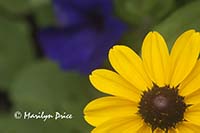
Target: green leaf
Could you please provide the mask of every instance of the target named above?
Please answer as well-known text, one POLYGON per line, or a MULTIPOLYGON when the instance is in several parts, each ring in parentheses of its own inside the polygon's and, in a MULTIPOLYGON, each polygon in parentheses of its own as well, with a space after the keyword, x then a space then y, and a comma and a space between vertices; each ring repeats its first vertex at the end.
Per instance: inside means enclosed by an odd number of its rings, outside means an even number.
POLYGON ((49 3, 52 1, 50 0, 0 0, 0 6, 1 10, 5 10, 10 12, 14 14, 26 14, 31 11, 38 7, 39 6, 43 5, 47 3, 49 3))
POLYGON ((31 6, 29 0, 14 0, 16 1, 10 0, 0 0, 0 5, 1 9, 12 12, 13 13, 21 13, 27 11, 31 6))
POLYGON ((9 88, 15 74, 19 71, 26 65, 33 61, 35 56, 33 50, 31 41, 32 41, 31 37, 29 33, 29 27, 25 22, 21 21, 16 21, 4 19, 0 17, 0 66, 0 74, 1 72, 0 79, 0 87, 3 88, 9 88))
POLYGON ((195 1, 179 9, 170 16, 167 18, 157 26, 153 29, 157 31, 158 31, 163 34, 167 42, 168 42, 169 48, 171 48, 175 40, 180 34, 189 29, 194 29, 199 30, 200 28, 200 1, 195 1))
POLYGON ((33 6, 31 7, 37 7, 50 4, 51 2, 52 4, 52 0, 26 0, 30 2, 29 3, 33 6))
POLYGON ((53 63, 46 61, 40 61, 38 62, 28 66, 16 76, 16 79, 12 85, 13 100, 17 103, 17 105, 23 106, 24 108, 37 110, 40 109, 55 109, 59 108, 63 106, 63 102, 66 103, 67 101, 74 102, 81 102, 81 101, 86 99, 87 91, 87 90, 90 86, 89 83, 86 78, 83 77, 78 74, 70 72, 65 73, 59 69, 57 65, 53 63))
POLYGON ((173 0, 162 1, 158 0, 115 0, 115 7, 117 15, 118 15, 126 21, 130 23, 131 24, 151 23, 152 23, 152 21, 158 20, 162 18, 164 16, 173 8, 174 4, 175 1, 173 0))
POLYGON ((140 32, 136 31, 131 31, 133 32, 129 32, 122 38, 121 43, 122 44, 124 44, 133 49, 135 52, 139 54, 141 49, 143 38, 144 40, 144 36, 145 32, 144 31, 140 32))
MULTIPOLYGON (((11 97, 14 102, 15 100, 15 106, 16 110, 25 111, 29 110, 30 111, 37 112, 42 110, 48 112, 52 113, 56 111, 61 112, 65 112, 73 114, 74 119, 70 120, 59 120, 55 122, 60 122, 60 126, 65 127, 65 132, 72 132, 76 133, 83 132, 89 132, 89 126, 83 119, 83 110, 84 106, 88 103, 91 98, 91 94, 87 91, 91 86, 87 78, 76 73, 70 72, 64 72, 59 69, 57 65, 47 61, 41 61, 32 65, 28 66, 17 76, 15 81, 12 86, 11 97)), ((37 128, 41 129, 42 127, 40 126, 37 128)))
POLYGON ((50 26, 55 25, 56 21, 55 23, 55 17, 53 12, 53 8, 51 3, 47 3, 49 4, 46 4, 42 6, 37 7, 37 9, 33 12, 38 26, 41 27, 46 27, 50 26))

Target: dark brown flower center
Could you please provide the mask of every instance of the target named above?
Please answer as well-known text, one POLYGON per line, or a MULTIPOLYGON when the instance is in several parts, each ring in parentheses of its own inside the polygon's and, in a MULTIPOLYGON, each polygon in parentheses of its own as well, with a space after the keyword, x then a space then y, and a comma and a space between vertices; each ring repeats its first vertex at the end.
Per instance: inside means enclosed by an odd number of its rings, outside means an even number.
POLYGON ((159 95, 155 97, 153 101, 154 106, 159 110, 162 110, 167 108, 169 103, 168 104, 168 100, 165 96, 161 95, 159 95))
POLYGON ((184 113, 188 105, 186 105, 184 101, 184 97, 179 95, 178 93, 178 89, 176 88, 171 88, 168 86, 163 87, 159 87, 156 85, 154 85, 153 88, 143 92, 142 97, 139 103, 139 113, 147 124, 150 124, 152 128, 152 130, 156 130, 154 129, 159 128, 167 132, 169 128, 175 128, 176 124, 183 121, 184 119, 184 113))

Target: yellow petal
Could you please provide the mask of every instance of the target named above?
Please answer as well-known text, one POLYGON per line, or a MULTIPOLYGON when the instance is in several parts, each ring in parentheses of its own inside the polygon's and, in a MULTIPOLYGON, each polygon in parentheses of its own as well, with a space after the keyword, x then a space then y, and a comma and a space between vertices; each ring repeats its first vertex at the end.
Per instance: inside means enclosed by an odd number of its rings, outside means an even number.
POLYGON ((133 133, 137 132, 137 131, 143 124, 143 120, 138 116, 134 116, 130 117, 126 117, 118 118, 107 121, 101 125, 97 126, 92 132, 93 133, 133 133))
POLYGON ((136 132, 139 133, 151 133, 152 131, 151 127, 149 126, 145 123, 144 123, 142 127, 136 132))
POLYGON ((169 129, 168 133, 178 133, 178 130, 176 129, 169 129))
POLYGON ((178 133, 198 133, 200 131, 200 127, 196 125, 192 124, 189 122, 184 122, 180 123, 180 124, 176 126, 176 128, 178 131, 178 133))
POLYGON ((185 111, 184 118, 189 122, 200 126, 200 104, 198 104, 190 106, 186 112, 185 111))
POLYGON ((142 65, 142 61, 140 58, 134 51, 129 48, 125 46, 116 45, 118 46, 114 46, 109 52, 109 59, 111 64, 116 71, 128 81, 132 84, 137 88, 143 91, 147 89, 147 87, 150 88, 152 87, 152 84, 150 80, 144 70, 143 63, 142 65))
POLYGON ((158 128, 152 132, 155 133, 164 133, 166 132, 158 128))
POLYGON ((94 126, 97 126, 110 119, 113 118, 125 116, 134 116, 138 111, 138 104, 134 102, 124 99, 117 97, 109 96, 107 97, 103 97, 95 100, 91 102, 85 107, 84 112, 85 118, 87 122, 94 126))
POLYGON ((103 92, 109 94, 117 96, 126 98, 131 100, 134 101, 138 102, 139 101, 141 96, 140 95, 141 92, 132 85, 119 75, 116 73, 108 70, 102 69, 98 69, 94 71, 93 71, 91 76, 90 74, 90 80, 94 87, 98 89, 98 90, 103 92))
POLYGON ((167 83, 169 67, 169 52, 166 44, 165 41, 161 35, 157 32, 150 32, 145 38, 143 43, 142 50, 142 57, 144 64, 145 69, 152 81, 161 87, 162 86, 164 86, 169 83, 167 83))
POLYGON ((188 95, 197 90, 200 88, 200 83, 199 85, 200 77, 200 60, 198 60, 194 68, 184 81, 182 82, 179 88, 180 92, 179 90, 180 95, 184 96, 188 95))
POLYGON ((185 99, 184 99, 187 104, 196 104, 200 103, 200 89, 198 89, 198 90, 189 95, 185 96, 185 99))
MULTIPOLYGON (((169 129, 167 133, 178 133, 177 129, 169 129)), ((156 133, 164 133, 166 132, 158 128, 153 132, 156 133)))
POLYGON ((171 78, 170 85, 171 87, 175 87, 181 83, 191 71, 195 65, 199 54, 200 48, 200 37, 199 33, 198 33, 193 30, 189 30, 181 35, 176 41, 172 49, 170 56, 170 74, 171 78))

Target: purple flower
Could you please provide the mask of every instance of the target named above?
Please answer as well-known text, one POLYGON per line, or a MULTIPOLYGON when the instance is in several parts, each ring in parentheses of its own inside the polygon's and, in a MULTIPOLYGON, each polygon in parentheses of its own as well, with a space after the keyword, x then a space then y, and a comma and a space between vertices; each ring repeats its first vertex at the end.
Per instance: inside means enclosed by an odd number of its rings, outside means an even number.
POLYGON ((59 27, 50 27, 42 29, 41 30, 38 35, 41 46, 46 56, 60 64, 61 68, 68 70, 75 70, 86 74, 90 72, 101 65, 105 59, 107 55, 108 49, 118 42, 120 38, 125 30, 125 24, 121 22, 115 17, 113 16, 112 1, 110 0, 54 0, 53 3, 54 8, 57 19, 58 19, 59 27))

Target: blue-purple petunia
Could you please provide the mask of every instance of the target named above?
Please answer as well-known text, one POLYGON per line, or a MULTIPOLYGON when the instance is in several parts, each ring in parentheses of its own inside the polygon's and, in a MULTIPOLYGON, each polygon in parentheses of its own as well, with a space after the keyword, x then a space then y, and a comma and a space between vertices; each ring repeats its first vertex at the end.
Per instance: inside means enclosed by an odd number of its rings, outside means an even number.
POLYGON ((54 0, 53 5, 55 12, 55 14, 59 24, 59 27, 50 27, 42 29, 41 30, 38 35, 41 46, 46 56, 51 59, 57 62, 63 69, 68 70, 74 70, 78 71, 82 73, 88 73, 100 66, 106 58, 108 49, 114 45, 120 38, 126 29, 126 25, 115 17, 113 14, 112 0, 54 0))

